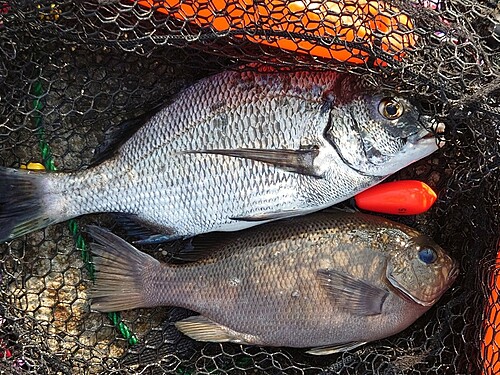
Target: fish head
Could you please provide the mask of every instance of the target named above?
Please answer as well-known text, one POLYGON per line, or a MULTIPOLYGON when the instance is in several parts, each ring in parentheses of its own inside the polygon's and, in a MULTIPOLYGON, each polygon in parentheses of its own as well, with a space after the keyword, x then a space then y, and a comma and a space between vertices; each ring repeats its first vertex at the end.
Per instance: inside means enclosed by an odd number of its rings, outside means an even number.
POLYGON ((395 251, 388 261, 386 272, 386 277, 388 281, 399 293, 408 299, 422 306, 432 306, 453 283, 458 275, 459 271, 457 262, 447 255, 443 249, 432 241, 429 237, 420 234, 417 236, 407 236, 406 239, 399 241, 404 250, 395 251))
POLYGON ((384 94, 365 95, 349 99, 348 103, 331 108, 328 126, 325 130, 324 137, 333 146, 344 163, 362 175, 375 176, 387 176, 432 153, 438 149, 438 143, 433 131, 438 128, 436 121, 429 116, 421 115, 417 107, 408 100, 390 93, 384 94))

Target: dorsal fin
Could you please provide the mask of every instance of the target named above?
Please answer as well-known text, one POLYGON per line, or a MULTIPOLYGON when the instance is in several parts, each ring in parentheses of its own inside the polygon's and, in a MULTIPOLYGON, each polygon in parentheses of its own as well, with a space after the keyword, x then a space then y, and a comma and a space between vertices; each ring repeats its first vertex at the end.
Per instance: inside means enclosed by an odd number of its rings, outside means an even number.
POLYGON ((157 105, 146 112, 137 116, 126 120, 117 125, 113 125, 105 131, 103 142, 95 149, 93 158, 89 166, 94 166, 112 157, 121 146, 141 127, 166 104, 162 103, 157 105))

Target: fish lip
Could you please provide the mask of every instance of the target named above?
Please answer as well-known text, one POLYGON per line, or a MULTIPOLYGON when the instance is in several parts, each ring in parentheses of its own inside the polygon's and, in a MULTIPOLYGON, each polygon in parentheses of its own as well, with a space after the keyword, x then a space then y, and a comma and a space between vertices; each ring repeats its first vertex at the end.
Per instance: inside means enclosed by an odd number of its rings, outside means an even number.
POLYGON ((391 273, 389 276, 388 274, 388 279, 392 286, 398 290, 403 296, 420 305, 426 307, 430 307, 440 298, 438 297, 430 301, 423 301, 413 296, 404 290, 400 284, 396 281, 392 275, 391 273))
POLYGON ((436 138, 435 137, 435 135, 431 132, 430 132, 421 138, 426 139, 436 138))
POLYGON ((436 138, 435 133, 430 130, 426 128, 424 128, 419 131, 407 137, 407 139, 410 143, 415 144, 419 143, 422 140, 427 140, 431 139, 436 138))
POLYGON ((412 135, 407 138, 407 144, 411 145, 411 147, 415 147, 418 145, 422 147, 428 147, 433 150, 429 154, 443 147, 446 143, 445 141, 437 137, 435 133, 426 129, 422 129, 421 131, 412 135))
POLYGON ((418 132, 409 137, 409 141, 414 144, 422 140, 429 140, 434 139, 437 143, 444 142, 439 135, 443 133, 445 128, 444 123, 440 122, 433 118, 425 115, 420 118, 424 120, 419 122, 421 126, 423 128, 418 132), (427 123, 427 126, 424 126, 423 123, 427 123))

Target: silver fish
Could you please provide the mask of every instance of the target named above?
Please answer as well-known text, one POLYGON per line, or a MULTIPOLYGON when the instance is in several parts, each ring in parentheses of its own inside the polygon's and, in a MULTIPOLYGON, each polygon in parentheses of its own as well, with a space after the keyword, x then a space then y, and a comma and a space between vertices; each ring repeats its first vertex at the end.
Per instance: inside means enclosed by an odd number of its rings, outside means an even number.
POLYGON ((97 166, 74 173, 39 173, 0 168, 0 243, 46 226, 88 213, 119 212, 163 235, 153 236, 148 240, 165 240, 214 231, 235 231, 280 218, 295 216, 319 210, 344 200, 373 185, 405 166, 434 152, 437 148, 435 136, 427 130, 433 123, 430 118, 421 115, 408 100, 387 92, 376 92, 364 86, 359 77, 331 72, 264 73, 227 71, 200 81, 182 92, 167 106, 158 112, 109 158, 97 166))
POLYGON ((176 322, 176 327, 191 338, 202 341, 227 342, 267 346, 312 347, 310 354, 326 354, 348 349, 395 334, 406 328, 431 307, 452 284, 458 273, 457 264, 431 239, 408 227, 377 217, 353 213, 318 213, 222 236, 211 234, 193 238, 187 253, 209 253, 210 257, 197 262, 178 265, 163 264, 110 232, 98 227, 90 227, 89 231, 96 242, 91 245, 97 273, 92 298, 92 308, 104 312, 165 305, 184 307, 202 314, 176 322))

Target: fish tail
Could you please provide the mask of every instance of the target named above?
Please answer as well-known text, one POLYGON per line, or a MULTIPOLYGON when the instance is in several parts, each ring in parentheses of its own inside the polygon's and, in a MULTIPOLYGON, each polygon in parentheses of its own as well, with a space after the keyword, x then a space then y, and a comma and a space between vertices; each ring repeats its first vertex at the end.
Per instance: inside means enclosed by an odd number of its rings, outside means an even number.
POLYGON ((44 202, 46 173, 6 168, 0 167, 0 243, 7 241, 45 227, 53 223, 61 221, 59 218, 54 218, 47 210, 44 202))
POLYGON ((91 248, 96 275, 93 289, 91 293, 92 302, 91 308, 98 311, 105 312, 127 310, 136 308, 156 306, 155 299, 150 297, 147 292, 149 289, 147 280, 155 277, 162 267, 160 262, 147 254, 141 252, 124 240, 107 230, 96 226, 88 226, 87 231, 93 238, 95 242, 91 244, 91 248))

